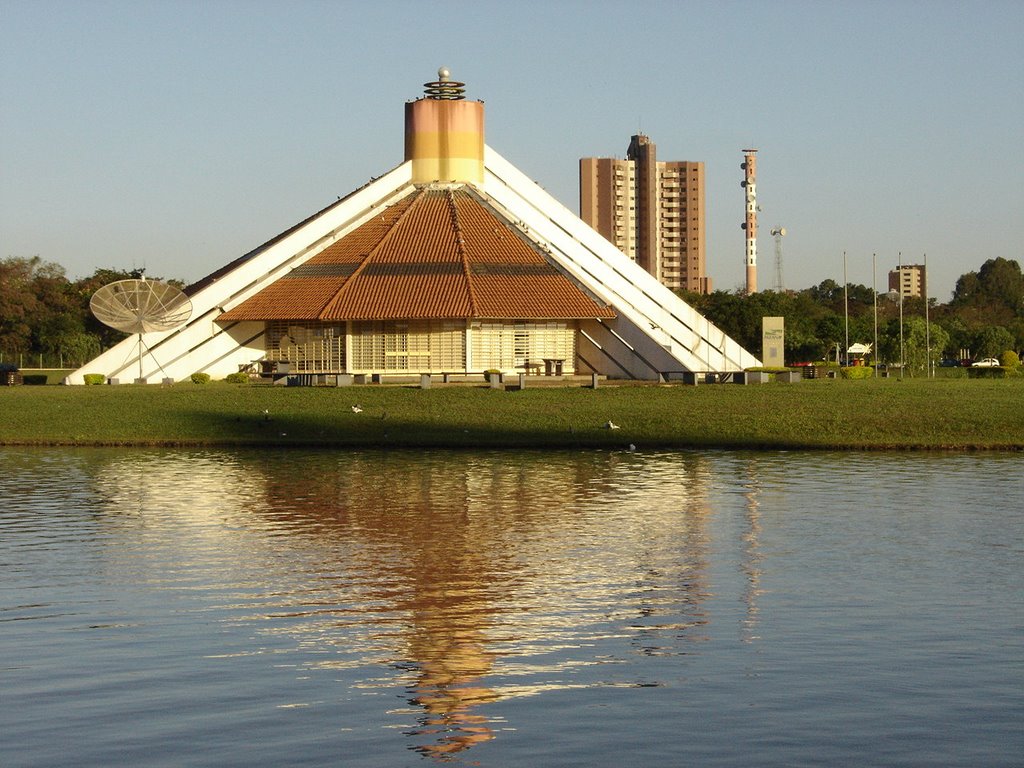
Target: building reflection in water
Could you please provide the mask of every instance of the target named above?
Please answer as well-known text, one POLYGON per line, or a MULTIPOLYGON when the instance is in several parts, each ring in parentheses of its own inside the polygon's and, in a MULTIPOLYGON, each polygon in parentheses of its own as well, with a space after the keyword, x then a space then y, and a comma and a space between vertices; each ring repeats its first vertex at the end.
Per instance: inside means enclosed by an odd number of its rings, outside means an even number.
MULTIPOLYGON (((649 680, 616 680, 613 661, 592 650, 612 633, 628 639, 638 654, 685 653, 711 620, 707 614, 711 467, 701 454, 541 453, 266 452, 117 454, 98 477, 108 509, 143 517, 157 514, 187 533, 181 543, 215 553, 225 581, 251 582, 258 570, 264 593, 241 606, 251 611, 247 619, 277 637, 289 632, 305 649, 314 644, 329 657, 314 664, 322 668, 374 669, 361 686, 393 687, 395 679, 379 677, 382 663, 395 672, 405 689, 408 707, 394 713, 415 719, 404 727, 412 749, 440 759, 496 737, 500 720, 491 703, 576 686, 652 684, 649 680)), ((747 551, 756 554, 756 500, 752 497, 747 551)), ((748 603, 755 606, 756 576, 752 570, 748 603)))
POLYGON ((488 578, 486 565, 467 553, 460 543, 452 547, 442 545, 418 552, 418 562, 409 564, 416 570, 417 585, 407 596, 398 599, 398 607, 410 617, 406 641, 406 660, 395 665, 413 675, 413 682, 408 686, 410 704, 423 708, 416 727, 406 730, 416 741, 415 749, 426 754, 447 755, 495 737, 486 716, 472 711, 481 705, 494 701, 500 696, 484 682, 493 669, 496 654, 488 649, 492 607, 487 589, 482 580, 488 578))
POLYGON ((745 529, 742 536, 743 546, 741 566, 745 580, 743 599, 746 607, 746 615, 742 623, 741 638, 744 642, 753 642, 758 640, 759 610, 758 598, 763 592, 761 585, 763 556, 761 552, 760 538, 762 530, 760 506, 760 498, 762 491, 761 473, 757 457, 753 456, 747 460, 744 473, 745 497, 745 529))

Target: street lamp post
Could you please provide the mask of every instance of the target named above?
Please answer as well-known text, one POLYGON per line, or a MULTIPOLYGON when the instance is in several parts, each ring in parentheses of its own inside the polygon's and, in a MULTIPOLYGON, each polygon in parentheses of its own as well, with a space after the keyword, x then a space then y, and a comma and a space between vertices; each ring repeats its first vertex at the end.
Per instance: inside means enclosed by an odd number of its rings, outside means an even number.
POLYGON ((924 270, 923 293, 925 305, 926 339, 926 377, 931 378, 934 373, 930 349, 930 328, 929 313, 928 282, 927 255, 924 253, 923 262, 924 270))

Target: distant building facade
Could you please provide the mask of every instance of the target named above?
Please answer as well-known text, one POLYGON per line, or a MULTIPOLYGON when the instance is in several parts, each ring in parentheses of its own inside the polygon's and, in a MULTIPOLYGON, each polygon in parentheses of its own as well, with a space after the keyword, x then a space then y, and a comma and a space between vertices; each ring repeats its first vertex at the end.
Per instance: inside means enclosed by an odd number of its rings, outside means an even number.
POLYGON ((711 280, 706 273, 704 162, 658 161, 655 144, 645 134, 631 136, 626 158, 580 158, 580 217, 619 249, 670 289, 711 293, 711 280))
POLYGON ((889 272, 888 286, 890 291, 896 291, 905 298, 924 297, 927 291, 926 270, 925 265, 903 265, 889 272))

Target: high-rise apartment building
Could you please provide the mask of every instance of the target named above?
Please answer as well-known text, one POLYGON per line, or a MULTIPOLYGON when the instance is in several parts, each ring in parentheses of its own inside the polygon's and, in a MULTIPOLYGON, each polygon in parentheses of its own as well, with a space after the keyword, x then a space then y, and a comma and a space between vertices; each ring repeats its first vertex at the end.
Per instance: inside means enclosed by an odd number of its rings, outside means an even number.
POLYGON ((656 146, 647 136, 640 134, 631 137, 626 159, 606 158, 581 158, 580 163, 580 217, 670 289, 711 293, 711 280, 706 273, 705 248, 705 222, 704 163, 679 161, 659 162, 656 156, 656 146))
POLYGON ((926 269, 924 265, 903 265, 890 271, 888 280, 889 290, 901 293, 904 298, 923 297, 927 289, 926 274, 926 269))

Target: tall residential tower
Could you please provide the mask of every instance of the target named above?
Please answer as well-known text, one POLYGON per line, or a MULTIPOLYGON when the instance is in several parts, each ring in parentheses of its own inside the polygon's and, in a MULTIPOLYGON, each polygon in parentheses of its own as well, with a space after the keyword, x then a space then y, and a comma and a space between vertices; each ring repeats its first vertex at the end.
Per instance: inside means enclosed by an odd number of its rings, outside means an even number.
POLYGON ((656 146, 645 134, 631 136, 626 159, 606 158, 581 158, 580 163, 580 217, 619 249, 670 289, 711 293, 711 279, 706 275, 704 163, 679 161, 659 162, 656 156, 656 146))

